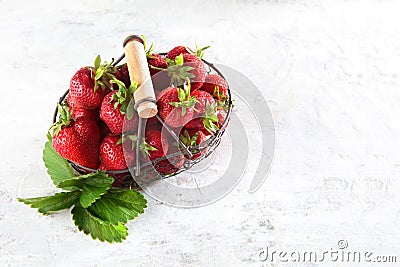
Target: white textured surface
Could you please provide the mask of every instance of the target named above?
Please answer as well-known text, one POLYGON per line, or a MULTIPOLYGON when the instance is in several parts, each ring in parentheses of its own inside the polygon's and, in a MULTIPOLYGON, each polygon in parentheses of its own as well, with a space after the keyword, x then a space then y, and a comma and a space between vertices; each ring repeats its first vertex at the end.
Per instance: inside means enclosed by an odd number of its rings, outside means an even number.
POLYGON ((140 266, 207 266, 262 265, 257 256, 257 250, 266 245, 278 250, 328 250, 335 247, 338 239, 346 239, 353 250, 366 250, 388 255, 400 252, 400 194, 400 97, 399 84, 400 54, 399 1, 218 1, 154 1, 150 4, 143 1, 94 1, 0 1, 0 22, 2 95, 0 99, 1 130, 0 193, 0 265, 51 265, 114 266, 118 264, 140 266), (78 67, 89 64, 99 52, 105 59, 122 53, 121 42, 127 33, 145 33, 148 39, 156 43, 159 52, 177 45, 211 44, 212 48, 206 55, 207 59, 230 66, 245 74, 257 84, 270 105, 276 122, 277 141, 275 161, 269 178, 259 191, 249 196, 247 192, 254 166, 250 164, 247 174, 236 189, 218 203, 198 209, 178 209, 159 204, 149 198, 149 206, 144 215, 129 224, 129 237, 124 243, 110 245, 94 241, 76 230, 67 211, 44 217, 17 201, 16 197, 50 194, 54 189, 41 161, 41 152, 56 100, 67 87, 71 76, 78 67))

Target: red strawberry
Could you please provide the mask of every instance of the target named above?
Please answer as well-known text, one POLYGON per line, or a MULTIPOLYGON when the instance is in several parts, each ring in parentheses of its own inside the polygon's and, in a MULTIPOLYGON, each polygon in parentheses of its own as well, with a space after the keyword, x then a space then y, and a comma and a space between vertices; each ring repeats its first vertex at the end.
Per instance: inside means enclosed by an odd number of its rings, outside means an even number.
POLYGON ((133 96, 133 93, 136 89, 137 83, 133 84, 127 89, 124 84, 120 81, 115 79, 111 81, 119 86, 119 90, 111 92, 105 96, 100 109, 100 117, 107 125, 111 131, 115 134, 121 134, 123 130, 124 123, 128 123, 125 126, 125 130, 132 130, 134 131, 137 126, 138 121, 138 117, 136 113, 133 109, 133 107, 128 108, 130 102, 133 96))
POLYGON ((71 120, 71 116, 67 107, 63 107, 59 105, 60 120, 51 127, 50 131, 53 138, 52 143, 53 148, 63 157, 82 166, 95 169, 99 164, 99 152, 100 134, 99 129, 96 123, 87 117, 78 117, 75 121, 71 120))
MULTIPOLYGON (((129 87, 131 83, 128 68, 126 63, 118 67, 117 68, 115 74, 116 79, 120 80, 121 81, 125 84, 126 88, 130 88, 129 87)), ((118 90, 118 86, 116 84, 114 87, 115 90, 118 90)))
POLYGON ((199 90, 192 92, 191 95, 192 96, 196 97, 197 101, 197 102, 194 107, 195 110, 197 114, 203 114, 206 110, 206 105, 207 103, 211 105, 215 103, 213 96, 207 92, 199 90))
MULTIPOLYGON (((106 170, 112 171, 113 170, 123 170, 128 168, 128 164, 130 166, 134 165, 135 161, 135 152, 133 149, 132 153, 124 153, 122 141, 121 136, 119 135, 108 135, 102 140, 100 147, 100 154, 101 166, 106 170)), ((130 142, 130 140, 126 138, 123 142, 130 142)), ((124 144, 131 146, 133 145, 130 143, 128 144, 124 144)))
POLYGON ((171 85, 171 78, 170 78, 167 70, 162 70, 164 71, 160 71, 151 77, 153 85, 154 88, 156 93, 162 90, 163 90, 171 85))
POLYGON ((142 152, 148 156, 150 161, 151 160, 152 160, 163 157, 165 156, 168 150, 168 141, 166 137, 162 134, 160 130, 154 129, 148 129, 145 133, 145 142, 142 143, 140 148, 142 152))
POLYGON ((203 63, 200 58, 195 55, 189 54, 184 54, 183 57, 184 61, 184 65, 187 65, 192 67, 195 68, 189 72, 195 77, 191 78, 191 83, 192 85, 191 90, 194 91, 200 88, 203 84, 205 80, 206 74, 206 70, 203 63))
POLYGON ((170 141, 169 142, 169 146, 168 153, 169 157, 156 163, 155 168, 160 174, 164 175, 171 174, 179 170, 183 165, 185 161, 185 159, 182 153, 180 152, 179 147, 175 142, 176 141, 172 140, 170 141))
POLYGON ((190 83, 186 86, 185 84, 184 89, 174 87, 170 87, 163 90, 159 96, 157 103, 158 109, 158 113, 165 123, 171 127, 181 127, 183 126, 192 119, 194 111, 193 108, 196 102, 196 98, 191 96, 190 95, 190 83))
POLYGON ((154 116, 154 117, 147 119, 146 125, 146 129, 156 129, 161 130, 162 126, 161 122, 157 119, 158 118, 154 116))
POLYGON ((67 103, 70 108, 71 114, 71 118, 75 120, 76 119, 79 117, 87 117, 96 122, 96 123, 100 123, 99 112, 97 109, 85 109, 77 106, 73 106, 73 105, 68 97, 67 99, 67 103))
POLYGON ((224 122, 227 116, 227 112, 222 108, 217 108, 216 114, 218 119, 218 128, 221 129, 224 122))
POLYGON ((100 56, 98 56, 95 61, 94 67, 84 67, 78 70, 74 75, 71 80, 70 85, 70 90, 69 94, 70 100, 74 107, 76 106, 88 109, 94 109, 99 108, 104 97, 108 93, 112 87, 110 80, 114 78, 115 68, 110 64, 105 63, 100 66, 100 56))
POLYGON ((219 130, 218 124, 217 109, 217 104, 214 100, 210 94, 204 91, 198 90, 191 94, 197 97, 198 102, 195 107, 196 113, 193 119, 185 125, 185 128, 197 130, 205 130, 212 134, 219 130))
POLYGON ((152 76, 159 72, 160 70, 156 68, 166 69, 168 66, 168 65, 165 59, 161 55, 157 54, 150 54, 152 55, 148 55, 147 58, 148 63, 151 76, 152 76))
POLYGON ((204 54, 204 50, 208 49, 211 46, 205 46, 207 47, 200 48, 196 46, 196 49, 193 51, 192 49, 182 46, 177 46, 175 47, 167 53, 166 57, 172 60, 173 60, 178 56, 181 54, 194 54, 198 56, 200 58, 202 58, 204 54))
POLYGON ((202 144, 203 142, 207 140, 207 135, 206 135, 201 131, 189 129, 185 129, 181 132, 180 137, 181 141, 188 147, 192 148, 190 149, 193 154, 191 158, 192 160, 195 159, 199 157, 206 152, 206 149, 201 147, 194 149, 193 148, 202 144))
POLYGON ((167 53, 166 57, 172 60, 176 60, 174 59, 181 54, 188 54, 189 52, 187 48, 183 46, 177 46, 175 47, 167 53))
POLYGON ((228 85, 228 84, 225 79, 218 75, 214 74, 208 74, 205 79, 205 81, 201 89, 209 93, 215 97, 213 98, 219 99, 217 100, 222 100, 227 97, 228 85))
POLYGON ((168 75, 170 76, 172 84, 176 86, 180 86, 183 85, 187 78, 190 78, 191 86, 191 91, 195 91, 202 86, 206 76, 206 71, 203 63, 200 58, 193 54, 182 54, 178 56, 173 60, 167 59, 169 66, 167 69, 168 75))

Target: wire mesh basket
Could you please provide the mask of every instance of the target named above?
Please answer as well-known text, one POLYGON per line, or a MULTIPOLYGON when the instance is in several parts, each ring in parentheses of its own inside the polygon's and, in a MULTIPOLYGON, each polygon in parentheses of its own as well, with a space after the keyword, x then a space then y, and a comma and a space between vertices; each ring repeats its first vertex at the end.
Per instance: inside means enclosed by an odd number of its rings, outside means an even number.
MULTIPOLYGON (((226 104, 227 103, 226 117, 219 130, 212 135, 209 135, 207 139, 199 145, 193 146, 187 146, 182 143, 178 135, 166 124, 162 120, 160 116, 156 115, 157 118, 173 140, 177 141, 183 152, 179 151, 167 155, 161 158, 158 158, 152 161, 141 162, 137 156, 136 160, 136 164, 133 168, 129 169, 113 171, 105 171, 114 178, 116 182, 114 187, 122 189, 140 189, 136 181, 140 179, 141 181, 152 182, 158 179, 164 179, 178 174, 189 169, 213 153, 220 143, 222 137, 229 122, 232 109, 232 103, 231 92, 228 85, 226 104)), ((72 161, 68 161, 74 170, 81 174, 83 174, 97 171, 98 170, 82 166, 72 161)), ((213 73, 225 78, 221 72, 211 63, 202 59, 203 64, 206 69, 207 74, 213 73)), ((138 134, 138 141, 144 133, 143 124, 139 119, 138 134)), ((59 98, 59 105, 67 100, 69 89, 59 98)), ((125 58, 124 54, 114 61, 113 65, 117 67, 120 62, 125 58)), ((58 111, 56 107, 53 118, 53 123, 57 121, 58 111)), ((138 156, 139 146, 136 146, 136 152, 138 156)), ((166 53, 158 53, 165 57, 166 53)))

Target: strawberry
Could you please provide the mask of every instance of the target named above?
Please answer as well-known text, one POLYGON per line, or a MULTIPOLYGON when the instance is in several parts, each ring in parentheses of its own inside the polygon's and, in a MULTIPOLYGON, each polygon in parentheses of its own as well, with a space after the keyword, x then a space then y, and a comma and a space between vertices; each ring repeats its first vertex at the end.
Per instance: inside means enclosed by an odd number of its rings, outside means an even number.
POLYGON ((77 106, 73 106, 73 105, 70 100, 70 98, 67 98, 67 103, 70 109, 71 113, 71 118, 75 120, 76 119, 79 117, 87 117, 96 122, 97 123, 99 123, 100 122, 99 113, 97 109, 85 109, 77 106))
POLYGON ((227 97, 228 88, 228 84, 225 79, 218 75, 214 74, 209 74, 205 77, 205 81, 201 89, 201 90, 205 91, 211 94, 215 98, 218 100, 222 100, 227 97))
POLYGON ((162 125, 155 115, 154 117, 147 119, 146 125, 146 129, 157 129, 161 130, 162 126, 162 125))
POLYGON ((148 157, 150 161, 160 158, 165 156, 168 150, 168 141, 166 137, 162 134, 160 130, 154 129, 146 129, 145 134, 145 141, 141 143, 141 147, 140 148, 143 153, 148 157))
MULTIPOLYGON (((129 87, 131 83, 128 68, 126 63, 118 67, 117 68, 115 74, 116 79, 120 80, 121 81, 125 84, 126 88, 130 88, 129 87)), ((115 90, 118 90, 118 86, 116 84, 114 87, 115 90)))
POLYGON ((58 106, 60 117, 58 122, 54 123, 50 129, 50 134, 53 138, 52 143, 53 148, 63 157, 82 166, 95 169, 99 166, 99 154, 100 134, 98 126, 94 121, 87 117, 78 117, 75 121, 71 120, 71 115, 68 107, 59 105, 58 106))
POLYGON ((199 130, 203 130, 208 131, 211 135, 219 130, 218 123, 218 119, 216 109, 217 111, 217 104, 214 100, 212 96, 208 93, 204 91, 199 90, 192 93, 193 96, 195 96, 198 102, 196 103, 195 108, 196 112, 193 119, 185 125, 185 128, 190 129, 199 130))
POLYGON ((181 127, 183 126, 192 119, 194 112, 193 108, 196 102, 196 98, 191 96, 190 95, 190 81, 187 85, 185 84, 183 89, 174 87, 169 87, 163 90, 159 96, 157 103, 158 109, 158 113, 165 123, 171 127, 181 127))
POLYGON ((125 87, 124 83, 115 79, 111 81, 119 86, 119 91, 113 91, 106 95, 101 105, 100 112, 100 117, 107 125, 111 131, 115 134, 121 134, 123 130, 124 122, 128 124, 125 126, 125 130, 133 130, 137 127, 138 119, 137 113, 133 109, 133 107, 128 108, 130 102, 133 96, 134 91, 137 89, 137 83, 132 84, 128 89, 125 87))
POLYGON ((147 58, 148 63, 151 76, 152 76, 159 72, 161 68, 162 69, 166 69, 168 66, 167 61, 161 55, 157 54, 150 54, 152 55, 148 55, 147 58))
POLYGON ((217 108, 216 114, 218 119, 218 123, 217 124, 219 129, 221 129, 223 124, 224 123, 227 116, 227 112, 222 108, 217 108))
POLYGON ((187 78, 190 78, 191 86, 191 91, 194 91, 200 88, 205 80, 206 74, 206 70, 203 63, 199 57, 193 54, 181 54, 175 58, 175 60, 166 59, 168 63, 169 67, 167 69, 168 75, 170 76, 172 84, 176 86, 180 86, 184 83, 187 78))
MULTIPOLYGON (((122 141, 122 138, 120 135, 107 135, 103 140, 100 145, 100 153, 101 167, 105 169, 110 171, 115 170, 122 170, 126 169, 130 166, 134 165, 135 161, 135 151, 132 151, 132 153, 126 153, 124 154, 122 142, 129 142, 129 139, 125 139, 122 141)), ((132 146, 131 142, 131 144, 124 144, 127 145, 132 146)))
POLYGON ((199 157, 206 152, 206 149, 200 149, 198 148, 194 149, 194 147, 196 147, 200 145, 205 141, 207 140, 207 135, 205 135, 202 131, 198 130, 188 129, 183 129, 183 130, 180 135, 180 140, 188 147, 190 147, 190 149, 193 154, 191 158, 190 157, 191 160, 195 159, 199 157))
POLYGON ((156 93, 165 89, 166 88, 171 86, 171 79, 169 76, 167 69, 165 70, 159 71, 159 72, 152 76, 151 77, 154 89, 155 89, 155 93, 156 93))
POLYGON ((206 105, 207 103, 211 105, 215 103, 213 96, 207 92, 199 90, 192 92, 191 95, 192 96, 196 97, 197 101, 197 102, 194 107, 196 114, 203 114, 206 110, 206 105))
POLYGON ((182 54, 188 54, 190 53, 186 47, 182 46, 176 46, 167 53, 166 57, 172 60, 175 60, 176 57, 182 54))
POLYGON ((190 54, 188 53, 196 54, 200 59, 202 58, 204 54, 204 50, 208 49, 211 46, 202 47, 204 48, 198 48, 196 45, 196 49, 194 51, 189 48, 182 46, 177 46, 175 47, 167 53, 166 57, 172 60, 176 60, 174 59, 181 54, 190 54))
POLYGON ((115 69, 112 65, 105 62, 104 64, 100 65, 101 60, 100 56, 97 56, 93 67, 84 67, 80 69, 75 73, 70 82, 70 90, 69 95, 71 103, 75 106, 88 109, 95 109, 99 108, 105 95, 113 88, 110 82, 114 77, 115 69))
POLYGON ((182 153, 180 152, 179 147, 175 141, 171 140, 169 143, 168 155, 170 155, 167 159, 161 160, 157 162, 154 166, 157 171, 162 175, 166 175, 174 173, 180 169, 183 165, 185 161, 185 159, 182 153))

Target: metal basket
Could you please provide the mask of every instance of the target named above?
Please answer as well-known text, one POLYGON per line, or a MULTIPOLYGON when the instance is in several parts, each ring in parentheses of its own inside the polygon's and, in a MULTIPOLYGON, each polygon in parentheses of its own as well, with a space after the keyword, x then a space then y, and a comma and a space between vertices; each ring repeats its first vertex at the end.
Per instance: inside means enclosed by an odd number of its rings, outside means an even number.
MULTIPOLYGON (((228 86, 228 100, 227 98, 228 108, 226 118, 219 130, 215 134, 210 135, 208 139, 199 145, 186 147, 171 128, 162 121, 161 117, 156 115, 159 120, 174 140, 178 142, 183 149, 190 155, 195 153, 196 158, 191 160, 191 157, 183 157, 181 152, 169 154, 164 157, 147 162, 140 162, 139 157, 136 157, 136 166, 134 167, 134 175, 136 179, 140 177, 142 181, 151 182, 160 178, 164 179, 178 174, 190 168, 210 155, 218 146, 229 122, 232 109, 232 100, 230 90, 228 86), (155 173, 157 169, 160 176, 155 173)), ((138 185, 133 178, 129 169, 114 171, 105 171, 110 175, 115 178, 118 185, 114 186, 115 188, 126 189, 140 189, 138 185)), ((95 169, 85 167, 71 161, 68 161, 74 170, 81 174, 98 171, 95 169)), ((207 74, 212 73, 217 74, 224 78, 223 74, 211 63, 203 59, 202 60, 206 68, 207 74)), ((144 132, 143 125, 139 119, 138 132, 138 140, 140 140, 144 132)), ((58 102, 60 104, 65 101, 69 92, 69 88, 60 98, 58 102)), ((116 66, 125 58, 125 53, 112 64, 116 66)), ((58 110, 56 107, 53 118, 53 123, 57 121, 58 110)), ((136 146, 136 154, 139 155, 139 146, 136 146)), ((164 57, 167 53, 160 53, 164 57)))

